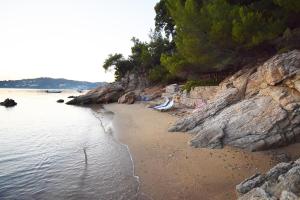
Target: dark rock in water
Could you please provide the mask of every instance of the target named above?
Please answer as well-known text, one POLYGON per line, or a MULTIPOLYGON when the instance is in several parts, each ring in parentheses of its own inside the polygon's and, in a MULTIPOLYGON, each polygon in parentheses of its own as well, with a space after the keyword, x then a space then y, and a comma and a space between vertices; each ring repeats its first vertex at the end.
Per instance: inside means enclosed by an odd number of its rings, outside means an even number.
POLYGON ((72 99, 76 98, 76 96, 70 96, 67 98, 72 99))
POLYGON ((63 99, 59 99, 58 101, 57 99, 57 103, 64 103, 64 100, 63 99))
POLYGON ((300 159, 294 162, 284 163, 280 163, 274 167, 268 172, 265 174, 252 176, 251 178, 247 179, 236 187, 236 189, 240 197, 237 199, 242 200, 299 200, 300 192, 300 159))
POLYGON ((208 148, 222 148, 226 145, 248 150, 253 151, 265 150, 282 146, 297 142, 300 137, 300 55, 300 51, 295 50, 283 54, 277 55, 267 61, 263 65, 259 65, 252 68, 246 68, 238 72, 221 83, 214 99, 210 100, 205 108, 184 118, 179 119, 169 130, 173 132, 188 131, 196 136, 189 142, 193 147, 208 148))
POLYGON ((136 95, 135 92, 129 92, 125 94, 119 98, 118 103, 123 104, 132 104, 134 103, 136 99, 136 95))
POLYGON ((0 103, 1 106, 10 107, 12 107, 17 105, 17 103, 12 99, 7 98, 5 101, 0 103))

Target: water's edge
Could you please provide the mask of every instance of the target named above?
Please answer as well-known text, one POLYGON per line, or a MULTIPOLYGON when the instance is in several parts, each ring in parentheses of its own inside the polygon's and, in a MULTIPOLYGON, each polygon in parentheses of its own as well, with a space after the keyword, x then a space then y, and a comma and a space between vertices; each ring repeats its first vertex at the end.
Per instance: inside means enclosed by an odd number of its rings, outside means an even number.
POLYGON ((103 130, 106 134, 111 134, 115 142, 125 147, 126 148, 131 161, 132 167, 132 175, 136 180, 138 184, 137 190, 136 197, 137 200, 143 199, 144 200, 155 200, 148 194, 146 194, 140 191, 141 184, 140 179, 140 178, 135 172, 135 167, 132 154, 131 155, 130 149, 128 145, 123 143, 119 140, 117 138, 112 130, 112 125, 115 119, 114 120, 115 113, 103 107, 95 109, 96 108, 91 108, 95 116, 100 122, 100 124, 103 130), (101 116, 106 116, 104 115, 108 115, 112 116, 109 123, 110 123, 107 127, 107 125, 103 120, 101 116))

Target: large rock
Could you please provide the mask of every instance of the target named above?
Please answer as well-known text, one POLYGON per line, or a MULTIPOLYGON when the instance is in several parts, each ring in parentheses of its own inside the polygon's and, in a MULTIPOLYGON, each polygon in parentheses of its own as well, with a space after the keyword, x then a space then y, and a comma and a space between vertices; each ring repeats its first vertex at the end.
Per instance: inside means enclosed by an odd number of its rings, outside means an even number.
POLYGON ((136 95, 135 92, 129 92, 125 94, 119 98, 118 103, 123 104, 132 104, 134 103, 136 99, 136 95))
POLYGON ((173 84, 166 87, 166 93, 173 94, 174 94, 179 91, 179 85, 177 84, 173 84))
POLYGON ((66 103, 69 105, 80 105, 99 104, 103 104, 108 103, 117 102, 120 97, 124 94, 125 88, 120 85, 116 83, 111 83, 113 84, 109 84, 103 87, 100 87, 93 90, 84 95, 79 96, 75 98, 68 102, 66 103))
POLYGON ((270 171, 265 174, 261 175, 256 175, 244 181, 236 187, 237 192, 239 196, 238 200, 295 200, 299 200, 300 192, 300 158, 298 161, 286 163, 281 163, 272 168, 270 171))
POLYGON ((214 98, 215 94, 216 95, 218 88, 217 86, 200 86, 192 89, 190 92, 184 91, 179 94, 179 99, 178 103, 182 104, 188 107, 193 107, 194 109, 197 105, 200 99, 205 102, 207 102, 214 98))
POLYGON ((57 99, 57 103, 64 103, 64 100, 63 99, 59 99, 58 101, 57 99))
POLYGON ((144 89, 149 83, 148 82, 145 75, 141 74, 138 74, 128 73, 120 80, 92 90, 86 94, 76 97, 67 103, 67 104, 72 105, 79 105, 98 104, 102 104, 118 102, 121 96, 131 91, 144 89))
POLYGON ((300 135, 300 92, 298 91, 300 79, 300 51, 295 50, 288 53, 282 54, 275 56, 260 66, 244 69, 240 71, 220 84, 218 91, 214 99, 209 101, 206 107, 198 112, 179 120, 168 130, 174 132, 187 131, 196 135, 190 142, 191 146, 205 148, 221 148, 225 145, 228 145, 252 151, 263 150, 290 144, 296 142, 300 135))
POLYGON ((299 72, 300 61, 299 58, 299 52, 295 51, 286 54, 282 54, 275 56, 266 62, 263 66, 259 68, 259 73, 266 78, 265 79, 265 80, 268 84, 273 86, 290 77, 294 75, 299 72))
POLYGON ((5 101, 0 103, 1 106, 10 107, 16 106, 18 104, 12 99, 7 98, 6 100, 5 98, 5 101))

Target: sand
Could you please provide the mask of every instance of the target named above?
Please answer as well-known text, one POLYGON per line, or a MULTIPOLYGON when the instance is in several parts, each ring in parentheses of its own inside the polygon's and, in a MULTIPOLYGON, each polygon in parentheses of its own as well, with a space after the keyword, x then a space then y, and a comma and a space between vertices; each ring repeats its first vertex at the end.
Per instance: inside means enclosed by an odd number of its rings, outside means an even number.
MULTIPOLYGON (((158 112, 148 108, 141 104, 127 105, 112 104, 104 107, 115 113, 113 121, 115 135, 122 143, 127 144, 132 155, 135 168, 135 174, 140 177, 141 186, 140 191, 151 199, 160 200, 182 200, 186 199, 191 200, 227 200, 236 199, 235 186, 246 178, 258 172, 265 172, 276 164, 266 152, 259 152, 253 153, 227 147, 220 150, 200 149, 196 149, 189 146, 188 142, 193 136, 186 133, 169 133, 167 130, 170 125, 175 122, 177 118, 166 113, 158 112)), ((294 150, 286 150, 292 152, 294 150)))

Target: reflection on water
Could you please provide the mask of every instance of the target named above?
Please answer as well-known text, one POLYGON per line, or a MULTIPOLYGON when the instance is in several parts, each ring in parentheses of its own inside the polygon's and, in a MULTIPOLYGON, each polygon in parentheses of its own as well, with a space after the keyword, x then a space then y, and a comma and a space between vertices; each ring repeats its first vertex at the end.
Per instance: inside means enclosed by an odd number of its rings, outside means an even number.
POLYGON ((55 102, 61 98, 66 99, 71 95, 70 91, 59 94, 47 94, 42 91, 30 90, 0 90, 0 102, 8 97, 14 99, 19 104, 11 109, 0 106, 0 199, 106 199, 135 199, 138 188, 138 181, 133 175, 133 168, 130 156, 126 147, 115 141, 111 133, 110 123, 113 113, 96 113, 88 108, 69 106, 55 102))

